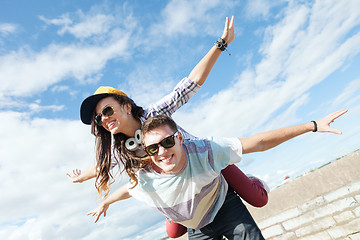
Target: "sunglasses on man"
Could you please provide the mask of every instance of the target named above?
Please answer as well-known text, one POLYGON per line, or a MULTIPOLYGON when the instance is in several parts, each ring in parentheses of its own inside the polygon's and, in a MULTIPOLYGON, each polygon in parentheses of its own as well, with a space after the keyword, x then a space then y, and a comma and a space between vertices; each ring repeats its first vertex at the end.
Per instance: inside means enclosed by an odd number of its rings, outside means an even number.
POLYGON ((114 114, 114 110, 113 107, 109 106, 106 107, 101 111, 102 112, 96 115, 94 121, 96 125, 101 126, 102 126, 102 116, 107 117, 109 117, 113 115, 114 114))
POLYGON ((172 148, 175 144, 175 137, 178 136, 178 132, 175 132, 174 134, 165 138, 158 143, 152 144, 146 147, 145 146, 145 150, 149 156, 153 156, 157 154, 158 154, 159 150, 159 145, 167 149, 172 148))

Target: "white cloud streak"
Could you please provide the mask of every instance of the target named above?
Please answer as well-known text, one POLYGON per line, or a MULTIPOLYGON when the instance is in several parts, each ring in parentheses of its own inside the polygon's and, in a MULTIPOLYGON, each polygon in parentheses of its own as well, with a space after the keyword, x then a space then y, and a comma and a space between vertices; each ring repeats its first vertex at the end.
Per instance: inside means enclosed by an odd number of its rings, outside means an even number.
POLYGON ((5 36, 9 35, 10 34, 15 33, 17 31, 18 27, 16 24, 6 23, 0 23, 0 35, 5 36))
MULTIPOLYGON (((343 104, 351 99, 352 102, 353 100, 354 95, 360 88, 360 79, 356 79, 356 80, 351 81, 346 87, 342 93, 337 97, 333 103, 334 106, 338 106, 342 104, 343 104)), ((348 105, 350 104, 345 104, 348 105)))
POLYGON ((58 30, 58 34, 62 35, 66 33, 70 33, 76 37, 82 39, 90 37, 94 35, 99 35, 108 33, 114 23, 115 18, 111 15, 99 14, 89 16, 89 15, 84 14, 81 10, 77 10, 77 15, 79 19, 79 23, 74 23, 68 14, 63 15, 58 18, 52 19, 48 19, 43 16, 38 17, 49 25, 51 24, 62 27, 58 30))
POLYGON ((0 87, 0 96, 29 96, 44 91, 50 86, 63 80, 69 78, 74 78, 80 81, 86 81, 86 78, 99 72, 104 66, 109 59, 126 55, 125 49, 126 44, 129 39, 129 34, 125 34, 119 39, 113 42, 109 42, 101 46, 97 46, 61 45, 51 45, 39 53, 37 53, 29 49, 22 49, 17 52, 11 53, 0 57, 0 79, 2 79, 2 83, 0 87))
POLYGON ((189 0, 183 1, 179 1, 173 0, 164 8, 160 22, 153 25, 150 31, 150 35, 154 37, 163 37, 172 38, 178 35, 189 36, 193 36, 199 33, 206 33, 210 35, 220 34, 214 31, 213 25, 219 25, 218 19, 213 17, 226 14, 237 4, 232 1, 208 0, 193 1, 189 0))
POLYGON ((68 32, 78 38, 87 40, 76 43, 53 43, 38 51, 33 50, 30 46, 23 46, 16 50, 0 56, 0 77, 1 81, 0 92, 0 102, 9 101, 14 97, 25 97, 40 93, 46 90, 51 86, 62 81, 69 79, 74 79, 82 84, 87 82, 98 81, 102 71, 109 60, 117 58, 124 58, 131 54, 132 49, 125 47, 130 44, 129 40, 135 30, 137 22, 131 17, 131 13, 121 18, 108 14, 99 13, 94 10, 88 15, 79 10, 72 21, 70 14, 65 14, 58 18, 48 19, 44 17, 40 17, 45 23, 60 26, 59 34, 63 34, 68 32))
POLYGON ((266 19, 269 17, 271 8, 285 1, 280 1, 260 0, 248 0, 246 4, 246 9, 245 13, 247 17, 248 18, 253 19, 262 18, 266 19))

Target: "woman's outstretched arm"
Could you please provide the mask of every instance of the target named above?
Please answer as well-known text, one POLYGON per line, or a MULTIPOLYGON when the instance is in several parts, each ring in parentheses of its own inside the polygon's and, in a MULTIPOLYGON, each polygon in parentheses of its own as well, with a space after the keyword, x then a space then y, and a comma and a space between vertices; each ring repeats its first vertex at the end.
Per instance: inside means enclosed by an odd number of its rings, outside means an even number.
MULTIPOLYGON (((220 55, 222 51, 214 45, 209 51, 200 61, 194 68, 189 75, 188 78, 201 86, 204 83, 213 67, 220 55)), ((225 40, 228 46, 235 38, 234 25, 234 17, 233 15, 229 24, 229 19, 227 16, 224 29, 222 36, 220 37, 225 40)))

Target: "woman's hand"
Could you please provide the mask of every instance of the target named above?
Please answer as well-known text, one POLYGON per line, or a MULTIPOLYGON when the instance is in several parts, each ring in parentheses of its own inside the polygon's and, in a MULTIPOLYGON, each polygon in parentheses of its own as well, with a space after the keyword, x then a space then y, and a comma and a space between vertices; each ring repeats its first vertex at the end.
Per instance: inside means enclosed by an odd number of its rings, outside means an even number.
POLYGON ((229 19, 230 18, 226 17, 225 28, 224 26, 224 31, 221 38, 225 40, 228 45, 235 39, 234 24, 234 16, 232 16, 230 23, 229 25, 229 19))
POLYGON ((83 180, 81 176, 81 171, 82 170, 77 169, 73 170, 73 176, 68 173, 66 175, 70 181, 74 182, 72 183, 78 183, 79 181, 79 183, 83 182, 83 180))
POLYGON ((96 218, 94 222, 95 224, 103 213, 104 217, 106 217, 106 212, 109 207, 109 204, 103 202, 98 208, 94 209, 86 214, 89 216, 89 215, 94 216, 96 216, 96 218))

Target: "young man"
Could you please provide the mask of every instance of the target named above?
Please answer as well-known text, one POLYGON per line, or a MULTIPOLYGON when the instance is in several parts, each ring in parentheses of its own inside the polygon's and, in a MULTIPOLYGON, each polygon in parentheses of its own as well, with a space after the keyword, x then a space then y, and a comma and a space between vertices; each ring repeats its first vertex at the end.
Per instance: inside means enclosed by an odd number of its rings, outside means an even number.
POLYGON ((138 185, 132 189, 131 183, 128 188, 123 187, 103 202, 99 208, 89 213, 89 215, 97 216, 96 221, 102 213, 106 214, 109 205, 113 202, 133 196, 138 199, 145 202, 162 213, 170 219, 188 227, 189 239, 220 239, 224 236, 230 239, 264 239, 259 229, 248 211, 236 194, 229 188, 219 172, 226 166, 240 161, 242 154, 268 150, 290 139, 310 131, 327 132, 341 134, 341 131, 330 128, 330 123, 348 111, 340 110, 319 120, 291 127, 283 128, 255 135, 251 137, 239 139, 235 138, 219 138, 195 140, 184 140, 181 134, 177 130, 175 122, 166 116, 159 116, 148 119, 143 125, 142 137, 145 148, 153 163, 151 168, 138 170, 138 185))

